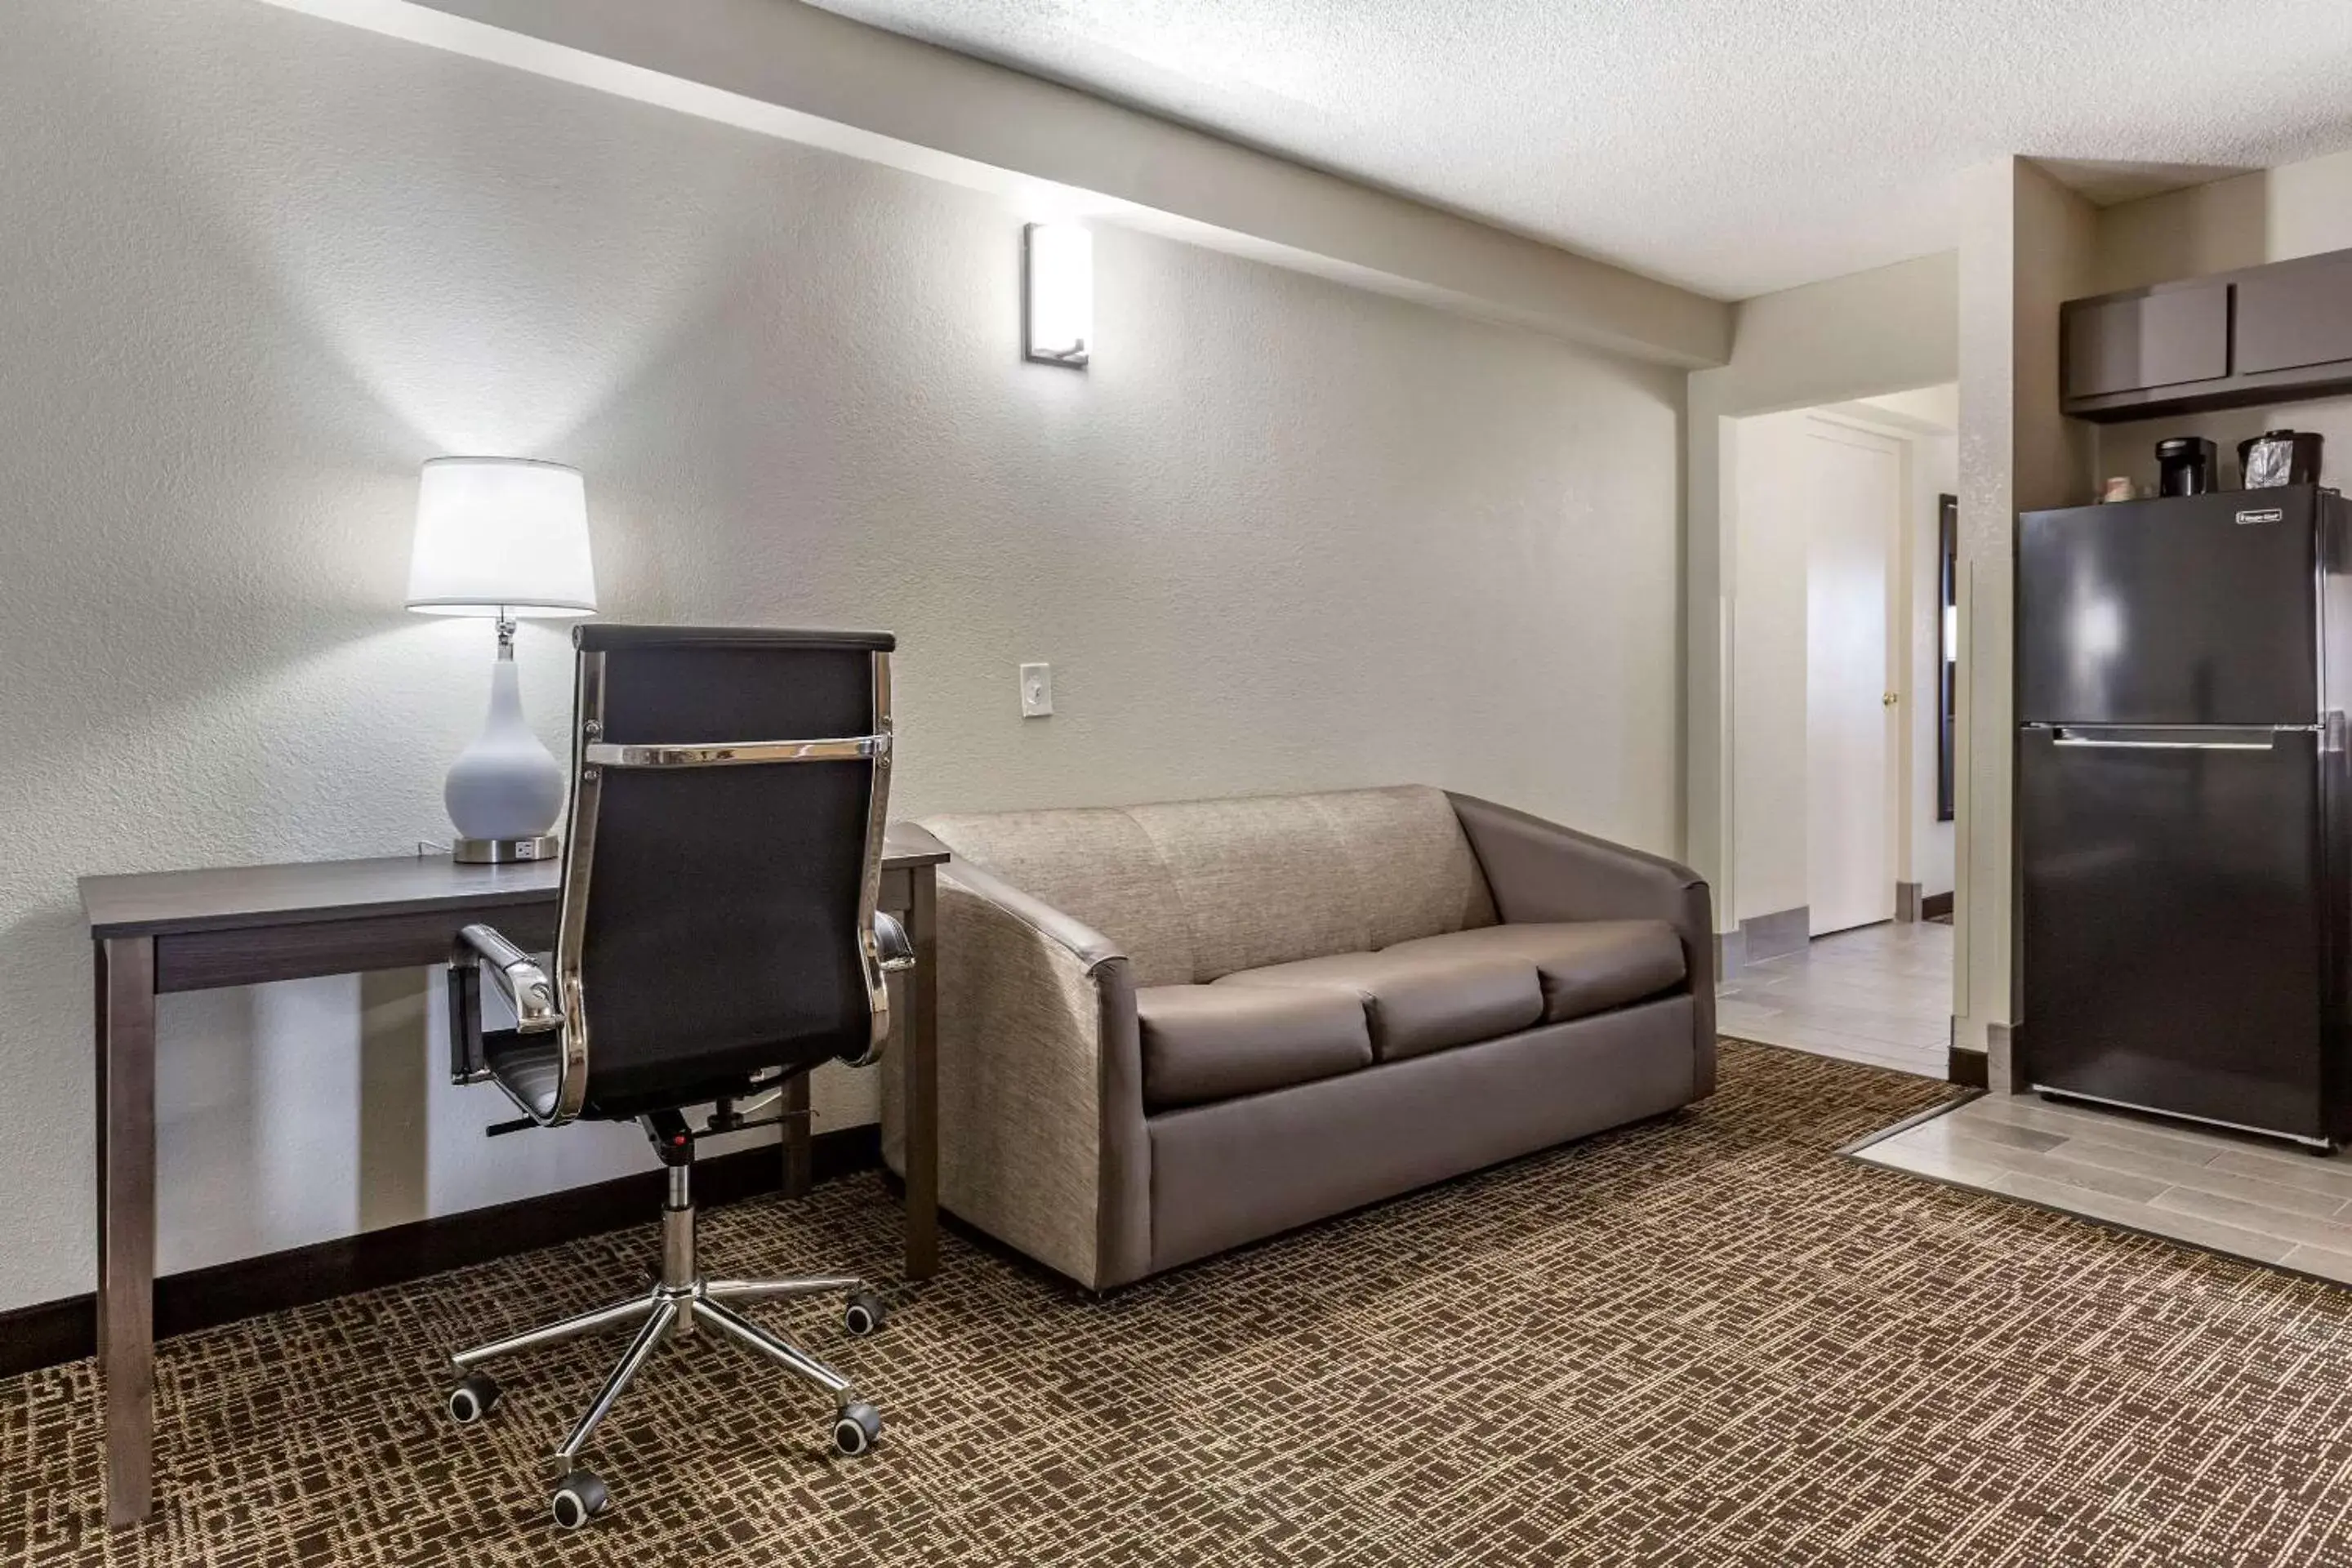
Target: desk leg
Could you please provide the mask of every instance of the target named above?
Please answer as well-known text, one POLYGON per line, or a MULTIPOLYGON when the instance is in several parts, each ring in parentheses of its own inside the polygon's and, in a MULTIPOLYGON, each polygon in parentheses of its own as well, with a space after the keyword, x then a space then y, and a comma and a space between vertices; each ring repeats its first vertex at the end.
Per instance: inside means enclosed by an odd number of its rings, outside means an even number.
POLYGON ((784 1119, 782 1131, 782 1191, 787 1198, 805 1197, 813 1186, 812 1132, 810 1115, 810 1072, 800 1072, 790 1078, 782 1088, 780 1107, 784 1119))
POLYGON ((906 1222, 904 1273, 908 1281, 928 1279, 936 1272, 938 1243, 938 1158, 937 1086, 938 995, 936 870, 927 866, 912 869, 908 932, 917 958, 908 990, 913 1011, 904 1077, 906 1222))
POLYGON ((156 1004, 153 940, 142 937, 107 940, 96 944, 99 1190, 99 1350, 103 1376, 108 1523, 118 1526, 144 1520, 152 1511, 153 1279, 156 1239, 154 1096, 156 1004))

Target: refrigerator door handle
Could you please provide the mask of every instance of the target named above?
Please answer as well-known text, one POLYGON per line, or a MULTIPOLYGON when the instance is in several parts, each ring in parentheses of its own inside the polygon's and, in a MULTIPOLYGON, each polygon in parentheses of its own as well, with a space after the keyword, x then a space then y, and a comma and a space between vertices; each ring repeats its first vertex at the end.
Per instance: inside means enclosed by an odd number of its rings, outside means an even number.
MULTIPOLYGON (((2155 738, 2128 738, 2066 727, 2057 727, 2053 744, 2061 748, 2191 751, 2268 752, 2273 750, 2279 729, 2210 731, 2199 735, 2166 736, 2155 738)), ((2284 732, 2305 732, 2299 726, 2284 732)))

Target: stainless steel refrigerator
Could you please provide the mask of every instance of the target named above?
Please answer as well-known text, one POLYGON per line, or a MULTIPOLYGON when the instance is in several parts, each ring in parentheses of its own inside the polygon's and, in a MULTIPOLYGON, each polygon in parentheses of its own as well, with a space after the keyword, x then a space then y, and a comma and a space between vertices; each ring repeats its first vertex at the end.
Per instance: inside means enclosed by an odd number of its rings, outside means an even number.
POLYGON ((2347 508, 2336 493, 2307 486, 2026 513, 2020 523, 2017 641, 2021 1064, 2034 1089, 2331 1145, 2346 1137, 2347 932, 2352 929, 2352 803, 2343 710, 2352 704, 2352 578, 2347 578, 2347 508))

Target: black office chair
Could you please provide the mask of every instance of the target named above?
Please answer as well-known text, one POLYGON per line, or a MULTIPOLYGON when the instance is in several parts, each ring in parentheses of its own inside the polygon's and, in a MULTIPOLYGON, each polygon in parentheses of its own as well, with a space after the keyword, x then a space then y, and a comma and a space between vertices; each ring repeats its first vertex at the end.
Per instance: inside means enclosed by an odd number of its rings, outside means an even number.
POLYGON ((479 1365, 508 1352, 637 1323, 635 1339, 554 1456, 556 1521, 576 1529, 606 1507, 606 1487, 577 1461, 598 1425, 663 1341, 709 1327, 834 1396, 833 1442, 845 1455, 867 1452, 880 1433, 880 1416, 845 1378, 735 1310, 735 1302, 843 1292, 847 1331, 870 1334, 884 1321, 881 1299, 856 1279, 706 1279, 698 1268, 690 1179, 698 1133, 683 1111, 709 1105, 703 1133, 766 1124, 758 1113, 788 1078, 835 1058, 863 1066, 880 1054, 889 1028, 885 972, 911 966, 913 952, 899 923, 877 909, 892 739, 887 634, 593 625, 577 628, 575 734, 553 976, 488 925, 467 926, 449 968, 453 1075, 459 1082, 496 1082, 526 1115, 510 1131, 586 1119, 638 1121, 669 1172, 658 1281, 646 1295, 457 1353, 449 1411, 461 1423, 488 1415, 499 1392, 479 1365), (480 986, 485 966, 518 1019, 513 1030, 482 1030, 480 986))

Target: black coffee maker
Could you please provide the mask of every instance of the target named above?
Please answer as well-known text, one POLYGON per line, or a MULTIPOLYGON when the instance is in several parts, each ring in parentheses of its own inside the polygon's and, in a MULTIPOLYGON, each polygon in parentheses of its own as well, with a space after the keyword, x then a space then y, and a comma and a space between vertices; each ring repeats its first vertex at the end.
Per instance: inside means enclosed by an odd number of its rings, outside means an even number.
POLYGON ((2162 497, 2191 496, 2210 493, 2216 487, 2217 449, 2213 441, 2197 437, 2175 437, 2159 441, 2155 448, 2159 468, 2158 495, 2162 497))

